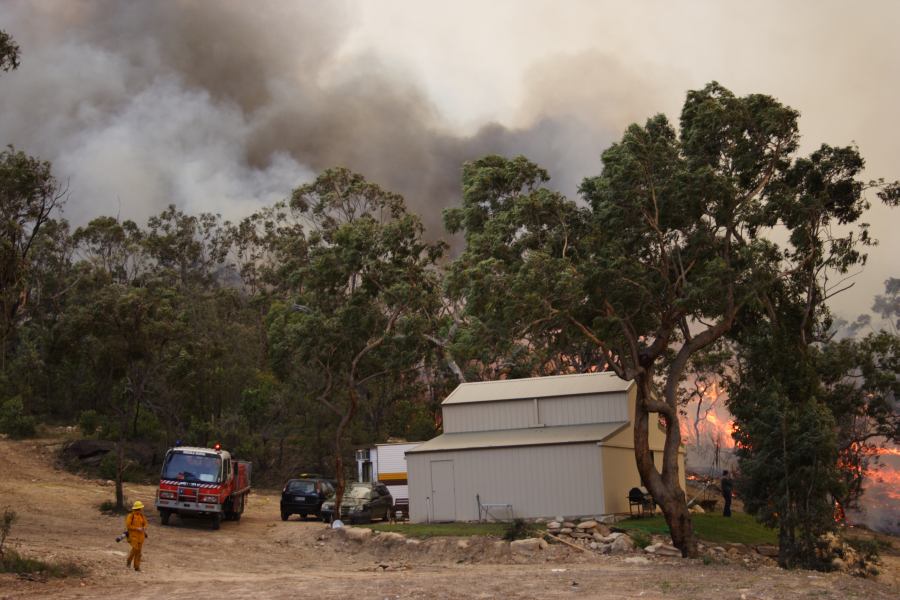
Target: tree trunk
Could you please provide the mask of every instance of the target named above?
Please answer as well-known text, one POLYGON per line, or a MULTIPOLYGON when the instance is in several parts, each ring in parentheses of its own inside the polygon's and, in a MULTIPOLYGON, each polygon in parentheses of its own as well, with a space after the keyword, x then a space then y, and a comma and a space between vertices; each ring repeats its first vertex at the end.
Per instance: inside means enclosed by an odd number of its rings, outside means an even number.
POLYGON ((677 461, 680 444, 680 429, 678 423, 667 421, 662 474, 657 470, 652 459, 649 443, 650 414, 646 405, 647 400, 652 397, 652 373, 643 373, 636 378, 637 392, 635 404, 634 447, 636 462, 642 481, 660 508, 669 527, 673 545, 681 550, 683 557, 698 557, 697 541, 693 531, 691 518, 684 492, 681 487, 677 461))
POLYGON ((343 428, 339 426, 335 436, 334 449, 335 455, 334 459, 336 484, 335 489, 335 496, 333 516, 333 520, 340 519, 341 511, 341 507, 345 486, 343 471, 342 446, 341 436, 343 428))
POLYGON ((124 502, 123 477, 124 467, 124 448, 125 442, 123 436, 120 436, 116 446, 116 470, 115 481, 116 509, 119 511, 123 511, 125 507, 124 502))
POLYGON ((338 424, 335 434, 335 476, 336 482, 334 514, 336 519, 340 517, 340 511, 343 494, 345 487, 343 466, 342 445, 343 434, 347 426, 357 411, 358 403, 358 395, 353 381, 351 378, 349 389, 350 405, 338 424))

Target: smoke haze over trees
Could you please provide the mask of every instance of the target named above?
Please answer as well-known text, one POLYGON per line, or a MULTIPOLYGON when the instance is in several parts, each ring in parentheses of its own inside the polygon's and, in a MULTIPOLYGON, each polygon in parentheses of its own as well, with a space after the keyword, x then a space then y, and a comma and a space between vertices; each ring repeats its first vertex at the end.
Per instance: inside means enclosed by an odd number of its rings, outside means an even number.
MULTIPOLYGON (((677 112, 685 92, 714 79, 741 93, 765 90, 804 110, 804 130, 811 139, 829 139, 841 145, 856 141, 869 160, 872 177, 887 175, 900 158, 900 146, 881 124, 891 117, 900 81, 895 61, 900 44, 888 27, 899 7, 883 2, 878 10, 862 11, 838 2, 774 4, 756 11, 736 6, 655 6, 652 11, 625 3, 572 1, 565 11, 550 3, 499 2, 433 7, 399 0, 382 6, 354 1, 249 3, 225 0, 210 11, 205 1, 150 2, 98 0, 11 1, 0 3, 0 22, 24 49, 30 68, 7 74, 0 89, 1 118, 0 140, 53 163, 56 176, 71 189, 66 216, 79 226, 101 213, 143 221, 172 203, 192 213, 213 212, 235 220, 281 198, 325 168, 344 165, 401 194, 426 225, 428 236, 441 237, 440 209, 458 201, 460 164, 490 153, 527 155, 554 174, 550 185, 572 197, 584 173, 599 172, 601 151, 629 124, 657 111, 677 112), (681 31, 697 31, 687 45, 681 31), (752 42, 766 36, 765 47, 752 42)), ((882 241, 854 289, 834 300, 842 317, 852 319, 890 276, 888 260, 900 250, 881 218, 873 218, 873 235, 882 241)))

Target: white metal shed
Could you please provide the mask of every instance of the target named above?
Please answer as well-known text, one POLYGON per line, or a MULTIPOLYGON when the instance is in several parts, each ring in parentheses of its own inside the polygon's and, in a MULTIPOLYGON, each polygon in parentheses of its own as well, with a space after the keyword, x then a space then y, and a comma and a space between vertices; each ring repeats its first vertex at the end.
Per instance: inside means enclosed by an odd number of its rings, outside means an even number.
MULTIPOLYGON (((411 520, 416 521, 478 520, 480 504, 511 505, 515 517, 595 515, 627 511, 627 490, 641 485, 633 454, 633 385, 609 373, 586 374, 462 384, 442 402, 444 434, 407 451, 407 462, 411 520)), ((658 465, 661 461, 664 433, 653 426, 649 435, 658 465)))

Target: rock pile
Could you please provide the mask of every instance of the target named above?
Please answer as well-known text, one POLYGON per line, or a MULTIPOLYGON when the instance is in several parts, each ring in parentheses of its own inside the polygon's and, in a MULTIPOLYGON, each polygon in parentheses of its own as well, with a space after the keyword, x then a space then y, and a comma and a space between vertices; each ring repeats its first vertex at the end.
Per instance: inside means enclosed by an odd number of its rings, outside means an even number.
POLYGON ((578 522, 557 520, 547 524, 547 532, 552 535, 564 541, 578 545, 590 550, 604 554, 625 554, 634 550, 634 543, 627 534, 620 532, 612 532, 608 526, 593 519, 585 519, 578 522))
POLYGON ((849 573, 856 576, 864 577, 873 576, 879 573, 878 567, 879 561, 874 552, 859 552, 834 533, 829 532, 819 538, 817 553, 818 557, 823 563, 828 564, 832 570, 849 573))

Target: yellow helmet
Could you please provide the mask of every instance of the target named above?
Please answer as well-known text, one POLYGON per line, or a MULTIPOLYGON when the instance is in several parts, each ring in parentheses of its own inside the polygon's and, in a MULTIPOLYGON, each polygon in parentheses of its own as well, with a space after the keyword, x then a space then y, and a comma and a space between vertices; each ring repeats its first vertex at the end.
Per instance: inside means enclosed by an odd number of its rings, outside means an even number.
POLYGON ((132 509, 133 510, 143 509, 144 507, 143 503, 139 500, 134 502, 132 509))

